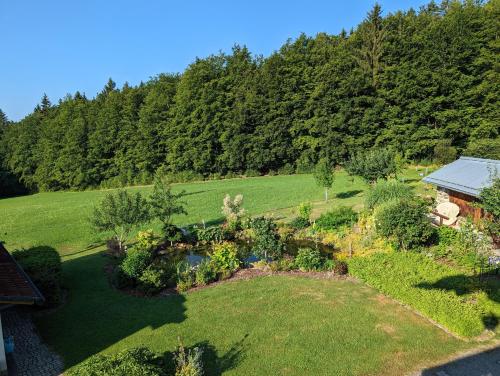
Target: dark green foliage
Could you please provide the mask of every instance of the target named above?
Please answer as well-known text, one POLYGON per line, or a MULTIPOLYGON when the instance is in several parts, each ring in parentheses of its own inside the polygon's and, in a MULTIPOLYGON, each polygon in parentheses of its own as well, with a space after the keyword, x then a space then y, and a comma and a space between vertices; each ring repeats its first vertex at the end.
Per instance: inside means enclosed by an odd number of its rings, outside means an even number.
MULTIPOLYGON (((498 142, 479 140, 498 140, 499 98, 500 94, 497 31, 500 27, 497 2, 468 2, 431 3, 418 9, 385 14, 377 4, 362 22, 349 33, 342 32, 337 35, 321 33, 311 38, 303 34, 287 42, 266 58, 253 56, 245 46, 235 46, 232 51, 197 59, 180 75, 161 74, 134 87, 127 84, 119 89, 111 79, 93 100, 79 93, 67 96, 53 106, 45 96, 32 114, 5 129, 0 135, 2 168, 12 179, 33 190, 84 189, 88 187, 149 184, 158 168, 168 174, 172 181, 183 181, 213 176, 257 175, 270 173, 311 172, 322 159, 331 167, 344 163, 353 152, 375 148, 392 149, 411 161, 433 158, 437 142, 448 139, 452 143, 436 156, 441 160, 451 160, 453 149, 477 156, 498 158, 498 142)), ((392 168, 383 167, 380 172, 356 173, 371 181, 393 174, 392 168)))
POLYGON ((357 214, 352 208, 348 207, 337 207, 328 212, 324 213, 316 220, 315 225, 317 228, 325 230, 333 230, 338 229, 343 226, 349 226, 355 223, 357 219, 357 214))
POLYGON ((451 145, 451 140, 438 140, 434 148, 434 162, 438 164, 447 164, 452 162, 456 159, 457 155, 457 151, 455 147, 451 145))
POLYGON ((386 181, 380 181, 370 188, 366 195, 365 202, 365 206, 371 210, 377 206, 393 200, 404 199, 411 199, 414 195, 410 186, 404 183, 400 182, 396 180, 390 180, 386 181))
POLYGON ((120 249, 123 250, 127 239, 131 232, 137 225, 145 223, 150 220, 149 205, 139 192, 132 194, 125 190, 119 190, 119 191, 107 194, 97 207, 95 207, 91 219, 91 223, 96 230, 102 232, 112 232, 119 244, 120 249))
POLYGON ((61 259, 57 251, 49 247, 34 247, 27 249, 15 250, 12 254, 32 280, 46 300, 45 305, 50 306, 55 306, 60 302, 61 296, 61 288, 62 270, 61 259))
POLYGON ((360 176, 369 183, 373 183, 380 179, 386 179, 390 176, 396 174, 397 170, 396 159, 396 154, 392 151, 388 149, 374 149, 367 152, 361 152, 353 155, 345 166, 345 167, 349 174, 360 176))
POLYGON ((231 236, 230 232, 228 230, 225 226, 211 226, 213 227, 201 228, 196 228, 196 236, 198 241, 206 243, 220 243, 225 240, 230 240, 231 236))
POLYGON ((400 200, 389 202, 379 208, 376 214, 376 229, 379 234, 394 241, 396 246, 401 249, 406 250, 422 246, 429 242, 433 234, 433 230, 431 226, 430 221, 427 217, 428 210, 426 204, 416 199, 411 200, 400 200))
POLYGON ((104 355, 100 354, 92 356, 68 372, 68 376, 164 376, 164 369, 163 359, 146 348, 132 348, 134 349, 125 350, 113 355, 104 355))
POLYGON ((289 223, 290 227, 291 227, 297 230, 303 229, 308 227, 310 224, 309 220, 302 217, 296 217, 289 223))
POLYGON ((260 217, 252 219, 251 226, 255 234, 255 240, 253 246, 253 253, 257 256, 266 259, 276 259, 280 258, 283 252, 283 244, 277 231, 277 224, 270 218, 260 217))
POLYGON ((153 257, 152 253, 148 250, 143 249, 139 248, 133 248, 127 252, 125 257, 120 266, 124 273, 131 278, 139 279, 148 266, 151 264, 153 257))
POLYGON ((493 236, 495 243, 499 244, 500 240, 500 177, 494 175, 493 180, 493 184, 489 187, 485 188, 481 191, 480 198, 481 199, 480 204, 481 206, 489 215, 486 216, 485 223, 488 230, 491 236, 493 236))
POLYGON ((481 158, 492 159, 500 160, 500 137, 495 137, 497 138, 471 140, 464 151, 462 155, 481 158))
POLYGON ((318 249, 304 248, 299 249, 294 261, 296 268, 297 268, 303 271, 313 271, 320 270, 322 264, 322 260, 320 252, 318 249))

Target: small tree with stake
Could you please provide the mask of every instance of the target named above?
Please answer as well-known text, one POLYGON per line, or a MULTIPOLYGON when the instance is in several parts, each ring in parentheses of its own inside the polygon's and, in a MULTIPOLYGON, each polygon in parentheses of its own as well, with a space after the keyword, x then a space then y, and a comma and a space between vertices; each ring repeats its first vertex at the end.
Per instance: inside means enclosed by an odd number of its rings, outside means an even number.
POLYGON ((150 218, 149 205, 147 201, 139 192, 132 194, 123 189, 113 193, 108 193, 104 198, 99 205, 95 207, 91 219, 91 223, 98 232, 113 231, 113 237, 117 240, 119 251, 124 253, 125 249, 125 243, 129 237, 132 230, 140 224, 148 222, 150 218))
POLYGON ((314 173, 314 177, 318 185, 325 188, 325 201, 328 202, 328 189, 332 187, 334 180, 334 175, 332 170, 329 164, 326 159, 321 159, 318 163, 315 169, 314 173))
POLYGON ((150 197, 150 201, 153 217, 158 218, 162 223, 162 227, 165 237, 172 242, 179 240, 180 234, 177 228, 172 225, 172 216, 178 214, 182 214, 186 215, 187 213, 184 207, 185 203, 181 200, 185 195, 185 190, 178 193, 173 193, 170 182, 164 177, 158 175, 155 177, 153 191, 150 197))

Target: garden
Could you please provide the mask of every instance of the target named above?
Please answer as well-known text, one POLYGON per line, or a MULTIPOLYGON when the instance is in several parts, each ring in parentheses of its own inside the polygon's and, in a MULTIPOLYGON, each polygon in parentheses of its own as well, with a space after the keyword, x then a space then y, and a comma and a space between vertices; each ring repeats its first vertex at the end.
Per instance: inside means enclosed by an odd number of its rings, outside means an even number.
MULTIPOLYGON (((283 189, 293 198, 283 206, 256 210, 250 187, 262 184, 266 193, 284 177, 269 177, 180 185, 172 184, 161 175, 148 190, 110 190, 91 203, 84 225, 101 238, 105 247, 91 245, 84 251, 64 251, 62 259, 52 247, 39 245, 16 251, 15 256, 49 297, 50 312, 34 316, 43 338, 62 356, 71 375, 104 374, 120 370, 131 375, 134 369, 147 369, 150 375, 241 374, 285 373, 302 375, 306 369, 317 374, 337 373, 398 375, 481 343, 499 339, 500 285, 497 277, 478 278, 477 270, 489 257, 489 237, 498 225, 498 183, 484 193, 483 203, 492 215, 483 223, 464 222, 460 229, 431 226, 428 215, 433 203, 428 190, 415 180, 416 170, 398 166, 395 156, 385 153, 356 155, 344 171, 335 171, 325 163, 319 163, 313 175, 288 177, 283 189), (219 185, 223 188, 210 201, 212 215, 192 221, 194 197, 219 185), (79 346, 72 346, 73 338, 78 338, 79 346)), ((198 209, 206 199, 197 200, 198 209)))

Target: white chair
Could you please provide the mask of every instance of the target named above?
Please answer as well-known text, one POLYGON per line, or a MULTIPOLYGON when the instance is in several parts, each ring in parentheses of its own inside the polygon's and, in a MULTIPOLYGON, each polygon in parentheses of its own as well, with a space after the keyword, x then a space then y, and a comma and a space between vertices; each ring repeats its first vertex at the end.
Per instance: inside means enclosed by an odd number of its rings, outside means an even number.
POLYGON ((450 226, 454 224, 457 220, 460 210, 459 206, 453 203, 449 202, 443 202, 438 205, 433 213, 439 217, 439 225, 443 225, 450 226))

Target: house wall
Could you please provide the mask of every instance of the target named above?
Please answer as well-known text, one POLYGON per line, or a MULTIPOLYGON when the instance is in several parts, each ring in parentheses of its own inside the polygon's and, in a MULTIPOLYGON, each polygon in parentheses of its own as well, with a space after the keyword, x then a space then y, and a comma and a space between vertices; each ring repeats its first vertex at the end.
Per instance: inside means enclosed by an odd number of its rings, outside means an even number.
POLYGON ((481 208, 474 207, 473 203, 477 203, 477 199, 475 197, 462 193, 450 190, 448 190, 449 202, 454 203, 460 207, 460 216, 466 217, 467 216, 471 216, 474 221, 478 221, 483 216, 483 212, 481 208))
POLYGON ((3 336, 2 326, 1 317, 1 313, 0 315, 0 375, 3 375, 7 370, 7 366, 5 350, 3 336))
POLYGON ((437 187, 436 201, 436 205, 438 205, 444 202, 449 202, 449 196, 448 192, 445 188, 439 187, 437 187))

